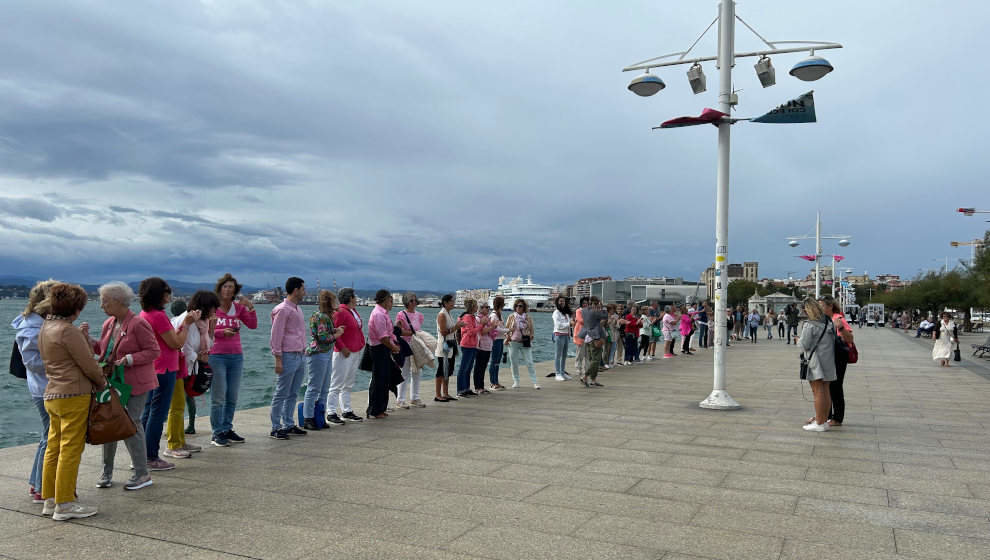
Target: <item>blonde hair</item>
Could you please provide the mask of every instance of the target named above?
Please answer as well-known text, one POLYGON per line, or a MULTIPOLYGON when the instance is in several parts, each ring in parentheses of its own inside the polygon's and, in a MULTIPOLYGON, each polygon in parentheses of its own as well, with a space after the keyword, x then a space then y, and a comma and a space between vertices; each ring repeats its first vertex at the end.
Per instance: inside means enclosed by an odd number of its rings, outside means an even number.
POLYGON ((819 321, 823 318, 824 312, 818 302, 813 298, 808 297, 804 301, 804 308, 810 320, 819 321))
POLYGON ((51 287, 59 282, 53 279, 40 281, 30 290, 27 305, 22 313, 25 318, 34 313, 44 316, 50 313, 50 304, 45 301, 47 298, 51 287))
POLYGON ((322 312, 328 315, 332 315, 335 310, 336 296, 331 290, 320 290, 318 295, 319 309, 322 312))
POLYGON ((473 313, 477 311, 478 307, 477 301, 472 298, 468 298, 464 300, 464 306, 465 310, 469 313, 473 313))

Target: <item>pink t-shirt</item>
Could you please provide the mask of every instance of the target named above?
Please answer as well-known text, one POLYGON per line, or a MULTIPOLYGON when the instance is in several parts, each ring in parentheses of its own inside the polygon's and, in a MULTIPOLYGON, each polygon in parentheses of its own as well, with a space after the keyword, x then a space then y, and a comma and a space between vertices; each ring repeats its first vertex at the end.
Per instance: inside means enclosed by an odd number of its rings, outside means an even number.
POLYGON ((169 347, 165 342, 161 335, 166 332, 174 330, 172 326, 171 322, 165 312, 161 310, 154 310, 150 311, 142 311, 139 316, 150 324, 155 334, 155 338, 160 348, 160 356, 154 361, 154 365, 156 374, 162 374, 166 372, 177 372, 179 364, 179 350, 169 347))
POLYGON ((214 345, 211 350, 210 354, 242 354, 242 350, 239 332, 242 325, 250 329, 257 329, 258 323, 256 312, 236 303, 232 303, 230 308, 225 311, 219 307, 216 311, 217 319, 214 334, 214 345), (225 336, 224 331, 229 328, 235 331, 232 337, 225 336), (230 311, 229 316, 226 311, 230 311))
MULTIPOLYGON (((420 330, 425 319, 423 314, 417 311, 411 312, 403 310, 397 313, 394 323, 408 330, 416 331, 420 330)), ((403 336, 402 338, 407 342, 409 342, 412 336, 403 336)))

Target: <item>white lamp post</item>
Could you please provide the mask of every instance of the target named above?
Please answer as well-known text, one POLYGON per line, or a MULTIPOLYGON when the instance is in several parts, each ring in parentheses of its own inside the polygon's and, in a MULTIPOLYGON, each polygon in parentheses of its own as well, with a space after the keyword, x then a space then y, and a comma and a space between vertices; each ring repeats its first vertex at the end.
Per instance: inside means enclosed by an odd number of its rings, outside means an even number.
MULTIPOLYGON (((853 236, 845 235, 837 235, 833 234, 825 235, 821 235, 821 223, 820 212, 818 212, 816 219, 816 233, 813 237, 808 235, 787 237, 788 245, 792 247, 799 247, 799 241, 814 238, 816 241, 815 264, 815 273, 816 281, 815 298, 821 297, 821 278, 820 263, 822 255, 821 239, 838 239, 838 245, 842 247, 847 247, 850 243, 849 239, 853 236)), ((833 276, 832 291, 833 298, 835 294, 834 288, 835 286, 834 280, 835 276, 835 257, 833 254, 832 272, 833 276)))
MULTIPOLYGON (((705 90, 705 79, 700 67, 701 62, 716 61, 719 72, 719 111, 728 115, 738 100, 732 90, 732 70, 736 58, 749 57, 761 57, 756 69, 761 83, 765 88, 775 82, 772 64, 767 56, 786 53, 808 52, 811 57, 800 62, 791 69, 790 74, 804 81, 817 80, 833 69, 827 61, 814 55, 815 50, 842 48, 838 43, 807 41, 768 41, 735 14, 735 0, 723 0, 719 5, 719 14, 703 33, 702 37, 718 21, 718 56, 686 58, 701 37, 686 51, 674 53, 646 60, 627 67, 622 71, 646 71, 629 83, 629 89, 642 97, 653 95, 665 87, 661 79, 649 73, 650 69, 691 63, 692 67, 688 74, 689 83, 696 94, 705 90), (768 46, 770 50, 734 53, 735 23, 737 19, 768 46), (803 45, 798 47, 777 48, 783 44, 803 45)), ((715 310, 714 385, 711 394, 700 403, 700 407, 714 409, 736 409, 741 407, 727 392, 725 377, 727 279, 728 253, 728 227, 730 148, 730 129, 733 119, 724 116, 718 123, 718 139, 715 264, 715 310)))

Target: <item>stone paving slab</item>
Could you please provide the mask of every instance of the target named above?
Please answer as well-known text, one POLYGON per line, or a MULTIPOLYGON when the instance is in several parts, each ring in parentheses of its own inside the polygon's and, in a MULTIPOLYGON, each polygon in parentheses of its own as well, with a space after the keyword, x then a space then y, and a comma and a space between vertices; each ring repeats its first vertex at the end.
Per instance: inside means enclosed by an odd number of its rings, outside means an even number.
MULTIPOLYGON (((929 357, 930 344, 889 329, 856 329, 862 362, 850 367, 846 378, 847 412, 846 425, 826 433, 804 433, 799 426, 811 414, 810 391, 796 380, 796 349, 779 341, 732 345, 728 358, 729 392, 745 407, 740 411, 710 412, 696 406, 711 390, 711 351, 602 372, 599 390, 546 379, 542 391, 528 387, 442 405, 427 398, 427 409, 397 411, 387 420, 340 427, 283 442, 268 439, 268 409, 239 411, 236 424, 249 443, 222 449, 210 447, 168 472, 155 473, 153 487, 125 494, 118 485, 128 477, 126 451, 119 449, 113 489, 94 488, 101 453, 88 446, 78 476, 81 500, 101 507, 99 516, 60 524, 44 518, 27 498, 25 481, 35 448, 28 446, 0 450, 0 557, 22 559, 65 557, 132 558, 151 554, 187 558, 444 558, 638 558, 658 560, 769 559, 987 559, 990 551, 990 361, 969 358, 949 369, 937 368, 929 357)), ((354 394, 355 409, 364 409, 366 393, 354 394)), ((192 443, 208 443, 203 435, 191 437, 192 443)), ((537 365, 539 376, 549 370, 549 364, 537 365)))

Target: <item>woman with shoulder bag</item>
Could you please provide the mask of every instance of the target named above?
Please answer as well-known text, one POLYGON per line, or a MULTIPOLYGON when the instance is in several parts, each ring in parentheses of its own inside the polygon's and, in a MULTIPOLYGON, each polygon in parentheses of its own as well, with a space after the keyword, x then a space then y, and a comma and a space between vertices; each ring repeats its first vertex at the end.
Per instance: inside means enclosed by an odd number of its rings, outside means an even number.
POLYGON ((463 325, 460 321, 455 322, 450 314, 455 304, 455 300, 453 294, 445 294, 441 299, 441 307, 436 319, 437 325, 437 345, 434 354, 437 358, 435 401, 440 402, 456 401, 458 399, 449 395, 449 378, 454 372, 457 353, 457 341, 455 331, 463 325))
POLYGON ((489 371, 489 380, 491 385, 491 389, 497 391, 503 390, 506 388, 499 383, 499 376, 500 364, 503 358, 504 350, 504 336, 507 331, 504 327, 501 314, 505 299, 501 296, 496 296, 493 301, 492 311, 489 317, 490 324, 493 329, 490 334, 492 338, 492 353, 490 358, 489 371))
MULTIPOLYGON (((152 480, 148 468, 145 430, 141 418, 151 392, 158 387, 158 377, 155 372, 155 362, 161 354, 152 326, 145 320, 131 311, 130 306, 135 296, 133 290, 124 282, 111 282, 99 287, 100 307, 108 316, 102 327, 99 340, 94 342, 93 350, 110 368, 121 364, 124 369, 124 382, 131 388, 127 398, 121 397, 121 402, 136 427, 136 433, 123 441, 134 469, 134 473, 124 486, 125 490, 137 490, 152 485, 152 480)), ((115 457, 118 441, 102 445, 102 470, 96 484, 96 488, 111 488, 115 457)))
POLYGON ((810 383, 814 396, 815 417, 802 428, 808 431, 820 432, 827 431, 829 427, 827 420, 831 405, 831 401, 828 384, 836 379, 834 348, 834 332, 830 319, 815 299, 806 298, 803 306, 809 318, 803 323, 798 343, 802 350, 802 359, 807 361, 807 379, 810 383))
POLYGON ((953 345, 958 341, 958 333, 957 328, 951 318, 951 314, 947 312, 942 312, 940 321, 934 330, 934 344, 932 352, 932 358, 939 363, 941 367, 950 367, 949 361, 953 356, 953 345))
POLYGON ((93 393, 104 390, 108 384, 104 374, 93 356, 92 350, 85 334, 73 324, 87 303, 87 293, 79 286, 59 282, 50 288, 48 297, 43 304, 48 313, 38 337, 39 350, 48 380, 44 395, 45 407, 50 419, 49 437, 46 449, 41 496, 45 500, 41 515, 52 515, 53 520, 59 521, 94 516, 98 511, 96 507, 83 505, 76 501, 76 491, 78 470, 86 439, 89 414, 93 393))
POLYGON ((828 418, 828 422, 831 427, 841 426, 844 419, 845 405, 843 383, 847 367, 850 360, 850 349, 854 343, 854 337, 850 326, 836 301, 830 296, 824 296, 822 301, 823 311, 830 315, 836 331, 835 352, 836 380, 829 384, 831 403, 831 411, 828 418))
POLYGON ((513 313, 508 319, 506 325, 506 338, 509 345, 509 357, 511 362, 513 381, 512 388, 519 388, 519 366, 523 364, 527 366, 534 389, 540 389, 533 364, 532 349, 532 342, 534 334, 533 321, 527 316, 528 306, 524 299, 515 299, 513 313))

